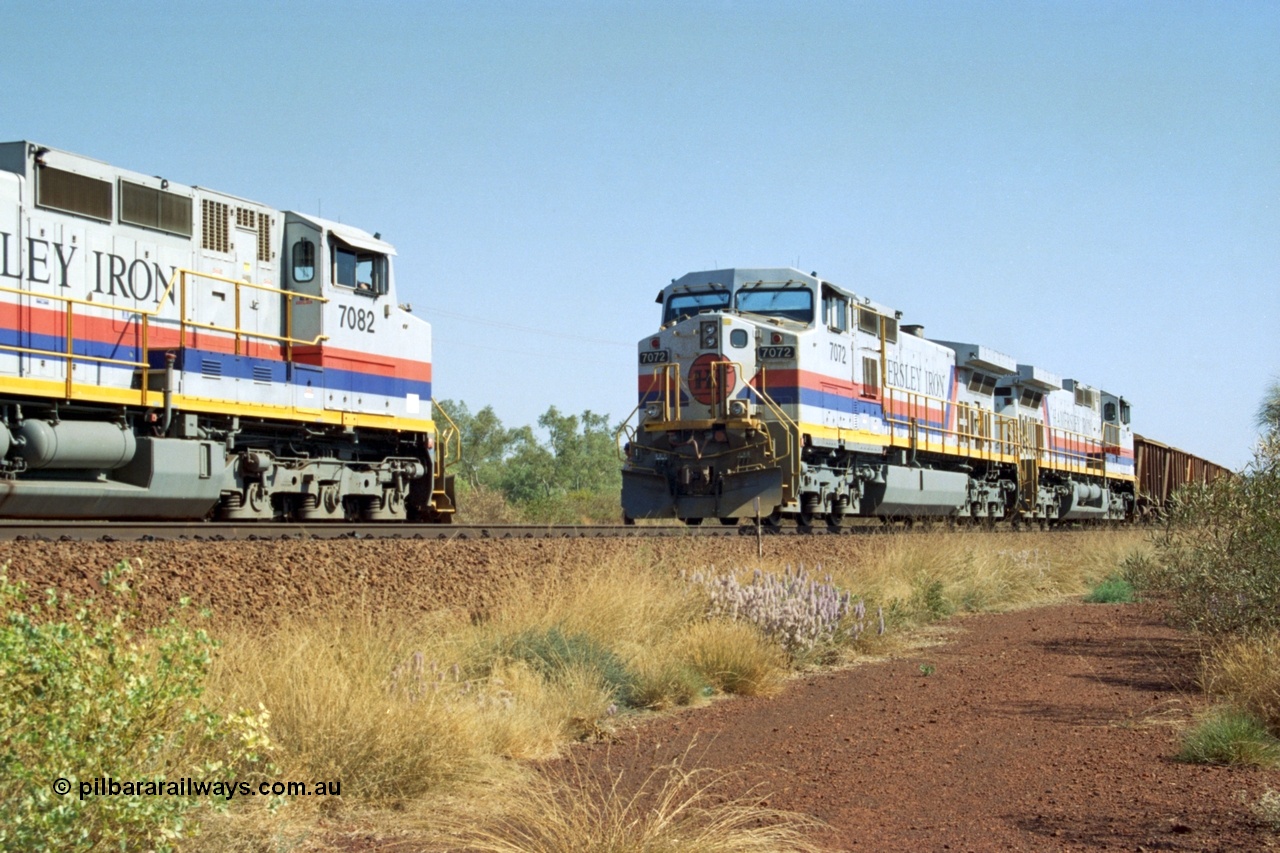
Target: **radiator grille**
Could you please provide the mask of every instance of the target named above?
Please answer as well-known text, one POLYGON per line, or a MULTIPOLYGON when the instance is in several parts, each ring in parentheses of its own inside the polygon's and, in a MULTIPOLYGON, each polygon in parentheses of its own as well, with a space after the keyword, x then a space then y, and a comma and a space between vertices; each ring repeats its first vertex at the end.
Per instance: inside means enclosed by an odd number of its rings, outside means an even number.
POLYGON ((268 214, 259 212, 258 215, 258 261, 269 262, 272 260, 271 246, 271 219, 268 214))
POLYGON ((37 205, 70 212, 110 222, 112 215, 112 183, 50 167, 41 167, 36 174, 37 205))
POLYGON ((202 244, 203 248, 228 254, 230 250, 229 229, 229 205, 208 199, 202 199, 202 244))

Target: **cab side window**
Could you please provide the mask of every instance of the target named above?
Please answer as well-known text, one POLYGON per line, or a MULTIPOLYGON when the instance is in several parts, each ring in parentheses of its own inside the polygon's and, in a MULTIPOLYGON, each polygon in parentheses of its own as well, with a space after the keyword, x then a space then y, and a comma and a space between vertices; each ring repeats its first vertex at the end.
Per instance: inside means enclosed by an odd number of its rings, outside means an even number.
POLYGON ((844 332, 848 330, 848 303, 844 297, 828 288, 824 288, 822 296, 823 306, 823 312, 828 328, 833 331, 844 332))
POLYGON ((371 296, 386 293, 386 259, 382 255, 365 251, 359 251, 336 243, 333 247, 333 281, 335 285, 352 289, 371 296))

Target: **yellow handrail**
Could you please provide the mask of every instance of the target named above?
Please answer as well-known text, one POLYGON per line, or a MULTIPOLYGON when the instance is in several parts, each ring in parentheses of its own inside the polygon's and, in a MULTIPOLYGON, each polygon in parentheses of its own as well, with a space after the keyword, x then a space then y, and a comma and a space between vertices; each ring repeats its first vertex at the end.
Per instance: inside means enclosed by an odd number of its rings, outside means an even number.
MULTIPOLYGON (((768 454, 780 464, 787 459, 793 476, 784 485, 784 489, 790 489, 789 484, 796 481, 800 468, 800 455, 796 450, 799 440, 799 426, 765 390, 763 369, 760 373, 760 385, 754 385, 747 379, 740 363, 725 360, 711 362, 712 381, 727 385, 727 370, 735 369, 766 409, 773 414, 785 440, 785 448, 779 453, 774 434, 768 427, 768 422, 756 422, 768 445, 768 454)), ((680 363, 656 366, 653 371, 654 381, 658 384, 648 392, 657 395, 657 399, 638 404, 628 416, 614 436, 616 446, 624 433, 635 442, 642 442, 641 433, 631 431, 629 424, 631 417, 649 403, 656 402, 662 406, 661 429, 672 423, 680 423, 682 411, 679 400, 681 390, 685 387, 680 375, 680 363), (670 381, 674 373, 675 382, 670 381)), ((716 417, 728 416, 729 397, 727 393, 715 404, 716 417)), ((731 448, 703 458, 712 458, 738 453, 742 448, 731 448)))
POLYGON ((945 399, 885 386, 882 393, 885 422, 890 425, 890 446, 911 448, 920 443, 922 433, 924 447, 935 441, 943 444, 942 452, 946 452, 945 440, 954 435, 957 439, 956 453, 989 461, 997 456, 1023 459, 1033 455, 1039 466, 1079 473, 1105 474, 1105 454, 1107 449, 1119 446, 1118 428, 1113 441, 1109 441, 1106 424, 1101 437, 1048 426, 1044 427, 1044 441, 1034 445, 1024 438, 1017 419, 970 407, 965 429, 930 425, 927 415, 930 406, 944 411, 947 405, 962 405, 945 399), (990 414, 994 428, 989 436, 973 429, 976 413, 981 413, 982 424, 990 414), (906 430, 906 436, 899 437, 893 427, 906 430), (893 403, 898 403, 901 411, 894 412, 893 403), (972 445, 981 442, 975 453, 972 445), (968 448, 962 448, 960 443, 968 443, 968 448))
POLYGON ((433 410, 439 413, 448 424, 448 428, 443 442, 446 446, 436 455, 441 462, 440 474, 443 474, 445 469, 450 465, 455 464, 461 460, 461 437, 459 428, 440 403, 432 400, 433 410), (451 458, 447 458, 447 444, 450 443, 451 437, 456 448, 455 455, 451 458))
POLYGON ((186 348, 188 328, 232 333, 235 340, 235 355, 242 355, 242 337, 283 344, 285 361, 292 363, 294 346, 316 346, 330 337, 322 334, 308 341, 292 337, 293 300, 305 299, 321 303, 329 303, 328 297, 291 291, 234 278, 176 267, 168 284, 153 308, 120 305, 53 293, 46 293, 0 285, 0 292, 61 303, 64 307, 64 328, 65 346, 62 351, 0 344, 0 351, 41 356, 65 361, 65 396, 70 400, 73 392, 73 368, 76 361, 131 367, 141 369, 141 405, 147 405, 150 365, 150 323, 153 317, 163 321, 162 307, 177 286, 179 295, 179 314, 177 321, 179 332, 179 348, 186 348), (141 340, 138 350, 141 357, 135 361, 75 353, 75 305, 89 306, 97 309, 137 315, 141 340), (187 320, 188 274, 194 279, 206 279, 230 284, 235 287, 234 328, 187 320), (241 287, 284 296, 290 301, 285 313, 286 335, 282 336, 241 328, 241 287))
POLYGON ((165 298, 169 296, 175 285, 179 284, 179 323, 180 345, 186 347, 186 327, 218 331, 231 331, 235 337, 234 351, 236 355, 241 355, 241 337, 259 338, 284 344, 286 362, 293 362, 293 346, 315 346, 329 337, 321 334, 310 341, 292 338, 293 299, 306 299, 324 304, 330 301, 327 297, 284 290, 270 286, 200 271, 177 268, 169 284, 157 304, 162 304, 165 298), (234 285, 234 329, 209 324, 202 324, 187 320, 187 275, 234 285), (241 287, 285 296, 291 301, 285 317, 287 336, 278 336, 245 330, 241 326, 241 287))

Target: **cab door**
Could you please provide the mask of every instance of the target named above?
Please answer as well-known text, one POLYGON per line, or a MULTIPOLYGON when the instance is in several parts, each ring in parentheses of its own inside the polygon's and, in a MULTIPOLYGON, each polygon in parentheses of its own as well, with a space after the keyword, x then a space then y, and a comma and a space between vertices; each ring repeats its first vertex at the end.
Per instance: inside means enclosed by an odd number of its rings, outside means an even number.
POLYGON ((318 228, 289 214, 286 219, 283 257, 280 261, 282 288, 298 296, 282 296, 280 337, 293 340, 285 343, 286 360, 290 362, 290 376, 295 408, 319 410, 324 407, 326 385, 322 360, 322 346, 319 339, 324 333, 324 317, 322 295, 326 265, 323 260, 321 234, 318 228))
POLYGON ((323 290, 325 267, 320 230, 310 223, 295 219, 290 215, 285 227, 285 257, 283 261, 283 289, 300 295, 292 299, 286 298, 287 303, 281 313, 282 327, 279 332, 280 336, 304 342, 315 342, 323 333, 323 304, 320 300, 323 290))

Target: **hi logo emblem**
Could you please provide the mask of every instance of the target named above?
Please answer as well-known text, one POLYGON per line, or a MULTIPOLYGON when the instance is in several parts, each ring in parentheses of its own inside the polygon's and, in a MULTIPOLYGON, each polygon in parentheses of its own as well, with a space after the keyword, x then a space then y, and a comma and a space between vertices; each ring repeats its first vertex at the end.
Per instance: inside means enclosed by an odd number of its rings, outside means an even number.
POLYGON ((696 400, 706 405, 713 405, 726 399, 736 385, 736 372, 732 364, 725 361, 722 355, 714 353, 705 353, 697 358, 690 368, 688 376, 688 385, 691 393, 696 400))

